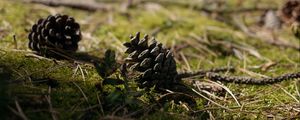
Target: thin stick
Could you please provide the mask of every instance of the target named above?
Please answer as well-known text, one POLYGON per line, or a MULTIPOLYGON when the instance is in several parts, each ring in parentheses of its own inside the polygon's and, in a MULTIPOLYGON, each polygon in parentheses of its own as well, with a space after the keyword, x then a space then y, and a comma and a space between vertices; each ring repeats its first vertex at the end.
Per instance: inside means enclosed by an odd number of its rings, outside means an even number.
POLYGON ((77 73, 77 72, 79 68, 79 66, 77 65, 72 76, 73 79, 77 73))
POLYGON ((8 105, 8 109, 9 109, 16 115, 20 117, 24 120, 28 120, 26 117, 25 115, 25 119, 23 115, 20 115, 22 114, 16 111, 16 110, 9 106, 8 105))
POLYGON ((176 77, 180 79, 185 78, 193 77, 197 76, 204 77, 206 73, 213 72, 213 73, 224 72, 231 71, 231 72, 235 70, 235 68, 231 66, 232 67, 227 67, 215 68, 208 70, 201 70, 194 72, 186 72, 178 73, 180 74, 176 77))
POLYGON ((82 75, 82 78, 85 83, 86 79, 82 69, 80 65, 78 63, 78 66, 82 75))
POLYGON ((217 103, 203 95, 194 89, 192 89, 195 93, 207 100, 220 107, 226 110, 231 111, 232 111, 232 110, 228 108, 217 103))
POLYGON ((218 9, 220 8, 214 9, 209 9, 199 5, 197 5, 201 3, 199 2, 186 2, 183 0, 178 1, 170 0, 141 0, 139 1, 143 3, 148 2, 153 2, 158 3, 164 5, 171 5, 169 4, 177 5, 183 7, 193 7, 193 9, 200 11, 206 12, 209 13, 216 13, 220 14, 233 13, 241 13, 250 12, 261 11, 272 10, 276 10, 279 8, 275 7, 257 7, 248 8, 230 9, 218 9))
POLYGON ((51 94, 50 96, 51 92, 51 87, 49 86, 48 90, 48 94, 50 94, 45 96, 47 101, 49 105, 49 110, 51 114, 53 120, 58 120, 56 114, 54 113, 56 113, 54 109, 53 108, 51 100, 51 94))
POLYGON ((100 98, 98 94, 96 94, 99 106, 100 107, 101 115, 104 116, 104 112, 102 104, 100 98))
POLYGON ((211 72, 206 74, 206 77, 211 80, 217 81, 230 82, 244 84, 252 84, 261 85, 272 84, 280 82, 284 80, 295 79, 299 79, 300 77, 300 72, 285 74, 277 77, 271 78, 265 78, 257 79, 249 77, 242 77, 224 76, 217 73, 213 73, 211 72))
POLYGON ((185 63, 187 67, 187 68, 190 72, 191 68, 190 65, 187 59, 183 53, 181 52, 179 53, 181 57, 185 63))
POLYGON ((84 98, 91 108, 91 106, 90 105, 87 97, 79 85, 74 82, 72 82, 80 91, 82 94, 84 98))
POLYGON ((29 3, 34 3, 41 4, 49 6, 54 6, 54 7, 58 6, 62 6, 69 7, 77 9, 84 10, 92 12, 99 10, 102 11, 108 11, 112 9, 111 6, 101 3, 103 4, 92 2, 85 2, 87 1, 81 2, 76 2, 68 0, 22 0, 29 3))
POLYGON ((202 84, 198 81, 195 81, 195 85, 199 91, 204 93, 212 97, 217 99, 221 100, 223 99, 205 90, 202 90, 200 86, 202 84))
POLYGON ((29 53, 30 54, 26 54, 25 57, 29 57, 36 58, 40 60, 42 60, 53 61, 53 59, 51 59, 41 56, 35 54, 29 53))
POLYGON ((297 92, 299 99, 300 97, 300 88, 299 90, 300 81, 296 81, 295 84, 296 90, 296 94, 297 92))
POLYGON ((238 105, 239 106, 241 106, 240 102, 239 102, 231 90, 227 87, 221 84, 214 81, 209 81, 212 83, 213 83, 218 86, 223 88, 224 89, 231 95, 238 105))
POLYGON ((20 117, 24 118, 22 119, 24 120, 28 120, 28 119, 24 113, 17 100, 15 100, 15 103, 18 111, 20 115, 20 117))
POLYGON ((279 89, 281 89, 288 95, 292 98, 297 102, 300 103, 300 101, 295 97, 297 96, 294 96, 281 86, 279 85, 275 85, 281 88, 279 89))

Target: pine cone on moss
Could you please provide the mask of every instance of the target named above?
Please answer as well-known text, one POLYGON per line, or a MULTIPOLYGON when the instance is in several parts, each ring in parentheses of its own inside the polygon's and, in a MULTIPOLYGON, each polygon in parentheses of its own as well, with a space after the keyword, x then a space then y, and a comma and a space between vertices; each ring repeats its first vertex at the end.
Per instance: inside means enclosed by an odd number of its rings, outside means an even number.
POLYGON ((50 15, 44 19, 39 19, 37 23, 33 25, 31 31, 28 36, 29 42, 29 48, 34 51, 35 51, 40 55, 47 57, 49 57, 62 58, 61 54, 75 52, 78 48, 78 43, 81 39, 80 25, 76 22, 75 22, 74 18, 67 15, 62 15, 58 14, 54 16, 50 15))
POLYGON ((178 74, 176 70, 176 63, 174 59, 171 51, 162 46, 162 44, 157 42, 153 37, 149 43, 148 41, 149 39, 147 34, 141 40, 140 38, 140 34, 139 32, 134 36, 130 36, 131 42, 127 42, 123 45, 128 48, 127 49, 125 53, 129 53, 128 57, 126 59, 125 64, 128 69, 139 72, 140 74, 137 80, 138 86, 142 88, 150 88, 154 86, 157 88, 169 88, 172 84, 177 82, 175 78, 176 78, 177 74, 178 74))

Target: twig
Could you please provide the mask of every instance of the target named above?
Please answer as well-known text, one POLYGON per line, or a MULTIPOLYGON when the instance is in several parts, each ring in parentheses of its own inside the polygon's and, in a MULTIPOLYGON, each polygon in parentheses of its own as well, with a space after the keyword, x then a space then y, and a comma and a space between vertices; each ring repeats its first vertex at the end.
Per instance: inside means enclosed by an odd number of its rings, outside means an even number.
POLYGON ((190 72, 191 68, 191 67, 186 57, 183 53, 184 52, 180 52, 179 54, 183 60, 186 65, 187 68, 190 72))
POLYGON ((227 67, 215 68, 208 70, 201 70, 194 72, 186 72, 178 73, 180 74, 176 77, 180 79, 185 78, 193 77, 197 76, 204 77, 206 73, 213 72, 215 73, 220 72, 225 72, 229 71, 231 72, 235 71, 235 68, 231 66, 232 67, 227 67))
POLYGON ((20 77, 17 78, 10 82, 10 83, 14 83, 20 81, 20 80, 30 76, 34 74, 35 74, 39 73, 44 72, 45 74, 45 71, 47 71, 46 74, 47 73, 54 71, 63 67, 65 67, 69 65, 65 64, 63 65, 52 67, 47 68, 46 70, 44 69, 35 71, 28 75, 25 75, 25 76, 21 74, 20 77))
POLYGON ((82 78, 85 83, 86 79, 82 69, 80 65, 78 63, 78 66, 82 75, 82 78))
MULTIPOLYGON (((202 87, 204 86, 205 88, 205 86, 214 87, 212 84, 208 83, 201 82, 199 81, 195 81, 194 86, 196 86, 196 87, 199 91, 204 93, 212 97, 212 98, 216 98, 217 99, 222 100, 222 98, 215 95, 208 90, 204 90, 206 89, 202 87)), ((213 88, 209 88, 212 90, 213 90, 213 88)), ((213 92, 215 92, 214 90, 213 92)))
POLYGON ((85 2, 87 1, 80 2, 76 2, 69 0, 23 0, 24 2, 33 3, 41 4, 49 6, 54 6, 54 7, 58 6, 62 6, 69 7, 77 9, 89 11, 93 12, 98 10, 103 11, 108 11, 112 9, 111 6, 101 3, 103 4, 92 2, 85 2))
POLYGON ((278 87, 282 90, 288 95, 292 98, 297 102, 300 103, 300 101, 295 97, 297 96, 294 96, 281 86, 279 85, 275 85, 278 87))
POLYGON ((172 49, 173 53, 176 53, 182 50, 183 49, 188 47, 189 45, 185 43, 181 43, 183 44, 180 44, 172 46, 172 49))
POLYGON ((104 114, 104 112, 102 104, 100 98, 98 94, 96 94, 98 102, 100 109, 100 110, 102 117, 104 114))
POLYGON ((30 53, 29 53, 25 55, 25 57, 29 57, 36 58, 40 60, 42 60, 53 61, 53 60, 45 57, 34 54, 30 53))
MULTIPOLYGON (((209 110, 217 110, 221 108, 219 107, 207 107, 209 108, 205 108, 200 110, 194 111, 194 113, 197 113, 209 110)), ((246 108, 256 108, 256 109, 261 106, 243 106, 246 108)), ((230 106, 232 107, 227 107, 234 110, 235 109, 240 108, 240 106, 230 106)), ((269 106, 263 106, 260 108, 272 108, 269 106)), ((237 110, 239 111, 237 112, 245 112, 243 111, 237 110)))
POLYGON ((25 117, 20 113, 16 111, 16 110, 9 106, 8 105, 8 109, 9 109, 16 115, 20 117, 24 120, 28 120, 26 117, 25 115, 25 117))
POLYGON ((194 89, 192 89, 195 93, 207 100, 220 107, 226 110, 231 111, 232 111, 232 110, 226 107, 219 104, 212 100, 208 98, 204 95, 203 95, 194 89))
POLYGON ((279 9, 276 7, 258 7, 248 8, 230 9, 210 9, 206 8, 198 2, 187 2, 183 0, 178 1, 170 0, 140 0, 141 3, 153 2, 158 3, 164 5, 171 5, 171 4, 183 7, 194 7, 192 8, 198 11, 202 11, 208 13, 216 13, 220 14, 233 13, 241 13, 249 12, 262 11, 271 10, 275 10, 279 9))
POLYGON ((295 79, 299 79, 300 77, 300 72, 287 74, 282 75, 277 77, 271 78, 266 78, 258 79, 247 77, 237 77, 227 76, 223 76, 217 73, 214 73, 210 72, 212 73, 207 73, 206 76, 208 79, 216 81, 230 82, 244 84, 252 84, 261 85, 272 84, 280 82, 284 80, 295 79))
MULTIPOLYGON (((75 62, 87 64, 92 64, 91 60, 92 61, 95 61, 100 62, 101 60, 102 59, 95 56, 87 54, 89 53, 82 52, 78 52, 68 53, 61 49, 57 49, 58 51, 50 49, 49 49, 51 52, 58 56, 58 57, 58 59, 60 59, 67 60, 71 62, 75 62), (59 57, 61 57, 63 58, 59 58, 59 57)), ((30 51, 30 52, 28 51, 16 50, 12 50, 10 51, 17 52, 27 52, 29 53, 24 56, 29 57, 37 58, 41 60, 55 61, 54 60, 54 59, 47 58, 42 56, 38 55, 38 53, 34 51, 30 51)), ((54 56, 53 58, 55 58, 54 56)))
POLYGON ((223 88, 224 89, 231 95, 238 105, 239 106, 241 106, 240 102, 239 102, 235 96, 230 89, 222 84, 218 83, 214 81, 209 81, 212 83, 213 83, 218 86, 223 88))
POLYGON ((28 119, 24 113, 17 100, 15 100, 15 103, 20 116, 23 120, 28 120, 28 119))
POLYGON ((190 40, 185 40, 185 41, 188 45, 192 47, 196 50, 200 52, 200 53, 204 55, 208 53, 216 57, 217 56, 218 56, 216 52, 213 51, 208 48, 207 43, 206 45, 200 44, 198 42, 202 41, 200 42, 204 43, 201 38, 191 37, 193 38, 198 41, 196 42, 197 41, 194 42, 190 40))
MULTIPOLYGON (((255 57, 259 59, 264 59, 262 60, 266 59, 260 55, 260 53, 252 47, 249 46, 244 43, 240 43, 231 41, 221 40, 208 39, 206 34, 204 37, 200 37, 193 33, 189 35, 192 39, 196 40, 196 44, 195 42, 190 42, 190 40, 185 41, 189 44, 189 45, 193 47, 197 50, 202 53, 204 52, 204 55, 208 53, 212 54, 214 56, 218 56, 218 54, 225 54, 225 55, 229 54, 233 54, 240 59, 244 59, 242 55, 241 56, 241 51, 244 51, 255 57)), ((225 30, 221 28, 219 28, 216 30, 220 31, 219 30, 223 32, 225 30)), ((211 29, 215 29, 217 28, 208 28, 211 29)))
POLYGON ((49 105, 49 110, 51 114, 53 120, 58 120, 57 117, 55 113, 56 113, 54 109, 53 108, 51 100, 51 87, 49 86, 48 90, 48 94, 50 94, 45 96, 47 101, 49 105))
POLYGON ((300 88, 299 90, 300 81, 296 81, 295 83, 296 93, 297 93, 299 98, 300 98, 300 88))
POLYGON ((80 91, 87 103, 89 104, 88 98, 87 97, 84 92, 79 85, 74 82, 72 82, 80 91))
POLYGON ((254 76, 252 77, 257 76, 264 78, 268 78, 268 76, 258 73, 256 73, 247 69, 243 68, 239 68, 239 72, 240 71, 249 75, 250 76, 254 76))

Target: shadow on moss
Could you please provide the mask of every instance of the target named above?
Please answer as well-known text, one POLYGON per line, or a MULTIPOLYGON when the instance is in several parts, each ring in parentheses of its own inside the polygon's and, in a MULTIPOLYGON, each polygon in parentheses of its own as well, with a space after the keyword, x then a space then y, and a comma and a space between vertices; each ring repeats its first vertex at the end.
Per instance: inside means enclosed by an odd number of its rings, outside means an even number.
POLYGON ((7 88, 8 82, 11 78, 11 73, 9 69, 5 66, 4 65, 0 65, 0 119, 8 117, 6 115, 8 108, 7 109, 8 101, 8 86, 7 88))

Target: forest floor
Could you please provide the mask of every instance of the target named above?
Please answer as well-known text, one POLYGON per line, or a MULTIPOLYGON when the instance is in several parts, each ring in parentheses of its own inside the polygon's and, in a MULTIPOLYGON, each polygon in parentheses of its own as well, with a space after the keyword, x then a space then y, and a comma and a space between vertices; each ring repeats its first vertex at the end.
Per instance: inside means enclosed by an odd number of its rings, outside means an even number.
MULTIPOLYGON (((116 93, 113 86, 108 86, 108 97, 96 87, 104 78, 98 75, 97 71, 92 64, 88 63, 49 59, 35 56, 28 47, 28 34, 33 24, 40 18, 45 18, 50 14, 54 15, 58 13, 72 16, 80 24, 83 37, 79 44, 79 52, 103 58, 105 51, 109 49, 115 51, 117 62, 121 64, 126 56, 123 43, 130 40, 129 35, 140 31, 142 35, 146 34, 153 36, 167 47, 172 49, 177 63, 177 70, 183 72, 233 66, 237 69, 234 73, 225 73, 226 75, 247 76, 256 78, 273 77, 288 73, 300 72, 300 63, 299 40, 293 36, 289 26, 283 25, 277 29, 268 29, 261 24, 260 19, 265 10, 246 8, 257 8, 276 9, 280 7, 284 0, 266 0, 248 1, 240 3, 236 0, 229 0, 220 7, 214 7, 213 3, 205 5, 195 0, 188 0, 184 1, 178 0, 171 1, 165 0, 160 0, 149 2, 142 2, 129 7, 122 1, 111 2, 98 0, 98 3, 103 3, 112 9, 92 11, 81 10, 62 6, 58 7, 53 7, 14 0, 0 0, 0 66, 8 68, 11 76, 8 84, 1 83, 1 89, 7 91, 0 96, 6 99, 1 100, 0 106, 6 108, 0 111, 6 119, 110 119, 158 119, 162 120, 169 119, 259 119, 287 119, 300 118, 300 80, 289 80, 269 85, 250 85, 230 83, 216 83, 229 89, 223 94, 213 93, 206 95, 212 102, 202 97, 196 97, 197 106, 193 108, 171 102, 159 107, 153 107, 155 103, 151 102, 148 94, 135 99, 125 96, 126 92, 116 93), (58 86, 52 87, 48 86, 50 80, 57 82, 58 86), (146 113, 145 109, 150 109, 146 113)), ((208 79, 193 77, 185 80, 187 85, 191 81, 209 81, 208 79)), ((111 77, 116 78, 121 77, 118 69, 111 77)), ((119 87, 124 90, 124 85, 119 87)), ((5 73, 7 69, 2 69, 5 73)), ((159 96, 156 92, 154 96, 159 96)))

